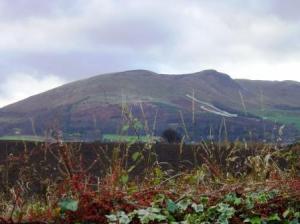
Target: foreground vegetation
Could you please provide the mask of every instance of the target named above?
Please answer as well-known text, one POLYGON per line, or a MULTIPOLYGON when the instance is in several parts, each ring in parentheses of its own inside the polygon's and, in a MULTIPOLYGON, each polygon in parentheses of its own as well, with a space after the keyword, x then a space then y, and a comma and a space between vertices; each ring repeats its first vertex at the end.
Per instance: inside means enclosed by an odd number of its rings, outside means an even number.
MULTIPOLYGON (((277 145, 251 144, 238 142, 234 143, 224 143, 202 142, 192 146, 193 153, 201 159, 192 169, 184 168, 175 171, 167 167, 157 156, 153 150, 153 144, 143 144, 140 150, 130 151, 131 143, 127 143, 125 148, 116 143, 111 154, 106 156, 109 164, 102 175, 98 175, 96 170, 91 171, 93 166, 105 156, 100 156, 88 164, 84 163, 80 150, 74 149, 71 144, 40 145, 37 151, 45 155, 48 150, 55 156, 59 175, 51 176, 33 176, 49 168, 45 165, 34 164, 30 162, 34 154, 24 145, 24 151, 18 156, 10 154, 1 163, 0 170, 2 178, 1 185, 2 189, 0 205, 0 223, 113 223, 117 224, 180 223, 300 223, 300 146, 281 147, 277 145), (4 178, 10 175, 10 171, 14 176, 14 182, 4 178), (42 191, 35 188, 38 184, 45 186, 42 191), (141 163, 144 170, 135 171, 141 163), (11 171, 13 166, 18 167, 11 171)), ((179 147, 180 155, 184 153, 182 150, 183 144, 171 146, 179 147)))

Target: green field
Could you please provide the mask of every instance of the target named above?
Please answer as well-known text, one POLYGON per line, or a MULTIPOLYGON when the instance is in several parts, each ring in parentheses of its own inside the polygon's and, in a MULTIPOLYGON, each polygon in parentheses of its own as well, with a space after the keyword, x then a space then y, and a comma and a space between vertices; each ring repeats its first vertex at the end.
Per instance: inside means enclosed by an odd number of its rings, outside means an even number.
POLYGON ((295 112, 276 110, 270 110, 266 111, 259 111, 253 112, 257 115, 264 118, 272 121, 277 122, 284 124, 291 124, 295 126, 296 128, 300 130, 300 112, 296 111, 295 112))
POLYGON ((142 136, 124 135, 106 134, 104 134, 102 138, 103 141, 106 142, 146 142, 159 140, 159 137, 155 136, 142 136))
MULTIPOLYGON (((108 134, 104 134, 102 138, 103 141, 106 142, 149 142, 158 141, 159 139, 159 137, 155 136, 140 136, 122 135, 108 134)), ((45 142, 46 140, 46 138, 42 136, 21 135, 8 135, 6 136, 2 136, 0 137, 0 141, 14 141, 41 142, 45 142)))
POLYGON ((8 135, 6 136, 2 136, 0 137, 0 141, 23 141, 40 142, 44 142, 46 140, 45 137, 39 136, 23 135, 8 135))

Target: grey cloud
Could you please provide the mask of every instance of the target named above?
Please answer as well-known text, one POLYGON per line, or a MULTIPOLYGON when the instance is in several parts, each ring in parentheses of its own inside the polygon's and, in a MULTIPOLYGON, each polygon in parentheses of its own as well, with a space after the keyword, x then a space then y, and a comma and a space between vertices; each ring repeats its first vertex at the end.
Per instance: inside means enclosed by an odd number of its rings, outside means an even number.
POLYGON ((77 11, 76 8, 78 6, 79 0, 74 0, 70 1, 66 0, 29 0, 31 1, 25 0, 4 0, 0 2, 0 16, 1 20, 10 20, 14 21, 18 20, 31 19, 37 17, 42 17, 57 16, 77 11))
POLYGON ((296 0, 283 0, 285 1, 279 0, 268 0, 269 4, 268 6, 269 12, 283 19, 291 21, 296 21, 300 22, 299 20, 300 18, 299 10, 300 8, 300 1, 296 0))
POLYGON ((117 54, 113 52, 80 52, 58 53, 36 53, 12 55, 4 61, 4 59, 0 60, 0 66, 1 64, 11 65, 2 67, 0 72, 0 76, 9 76, 5 74, 13 74, 21 71, 27 74, 34 74, 37 76, 39 72, 41 75, 48 74, 54 74, 63 78, 69 81, 72 81, 77 79, 84 78, 102 73, 109 72, 140 68, 141 67, 150 69, 154 67, 154 58, 150 57, 147 57, 141 53, 140 54, 127 52, 119 53, 117 54), (147 64, 144 64, 143 61, 147 61, 147 64), (135 59, 139 56, 139 60, 135 59))
POLYGON ((154 46, 167 45, 172 44, 173 42, 175 31, 173 26, 164 24, 164 21, 160 22, 160 21, 149 18, 137 17, 130 17, 128 18, 118 18, 118 19, 105 24, 102 26, 96 26, 86 30, 87 32, 87 39, 91 41, 97 45, 109 44, 113 45, 113 48, 118 47, 124 48, 128 48, 141 49, 150 48, 154 46))

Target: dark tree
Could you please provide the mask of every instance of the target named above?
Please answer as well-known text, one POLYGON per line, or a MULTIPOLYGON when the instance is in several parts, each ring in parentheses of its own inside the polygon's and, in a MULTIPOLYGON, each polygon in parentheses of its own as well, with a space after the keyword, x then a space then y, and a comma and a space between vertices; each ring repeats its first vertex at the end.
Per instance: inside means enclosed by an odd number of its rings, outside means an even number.
POLYGON ((182 138, 180 134, 176 131, 172 129, 166 129, 164 132, 163 130, 162 137, 166 142, 171 143, 178 143, 180 142, 182 138))

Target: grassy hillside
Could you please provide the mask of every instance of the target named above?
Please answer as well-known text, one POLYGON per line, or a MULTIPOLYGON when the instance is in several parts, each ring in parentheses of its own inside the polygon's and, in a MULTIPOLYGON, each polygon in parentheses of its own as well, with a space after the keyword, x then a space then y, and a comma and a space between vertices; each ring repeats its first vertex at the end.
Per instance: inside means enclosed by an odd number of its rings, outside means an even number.
POLYGON ((205 139, 211 129, 215 130, 213 135, 218 135, 222 118, 219 114, 214 114, 205 108, 208 104, 219 110, 238 115, 235 119, 226 119, 231 140, 238 138, 249 138, 249 132, 256 133, 259 137, 264 135, 260 129, 263 124, 263 117, 268 119, 266 130, 272 130, 275 121, 287 124, 287 139, 295 139, 298 135, 294 127, 299 127, 300 118, 297 117, 300 112, 300 83, 290 81, 282 82, 235 80, 226 74, 211 70, 207 70, 191 74, 181 74, 175 75, 159 74, 144 70, 133 70, 124 72, 105 74, 82 80, 65 85, 5 107, 0 110, 0 135, 13 135, 16 128, 22 130, 21 135, 34 135, 33 124, 38 135, 44 135, 45 130, 61 130, 66 134, 82 133, 82 140, 93 139, 95 129, 103 134, 113 133, 118 134, 123 117, 122 107, 126 105, 131 110, 132 114, 142 121, 147 120, 151 126, 157 118, 156 135, 160 135, 163 130, 175 124, 178 129, 182 131, 187 125, 189 131, 196 130, 196 135, 205 139), (197 101, 193 108, 192 101, 187 95, 194 96, 197 101), (267 117, 256 111, 268 111, 267 117), (289 125, 295 122, 295 126, 289 125))

